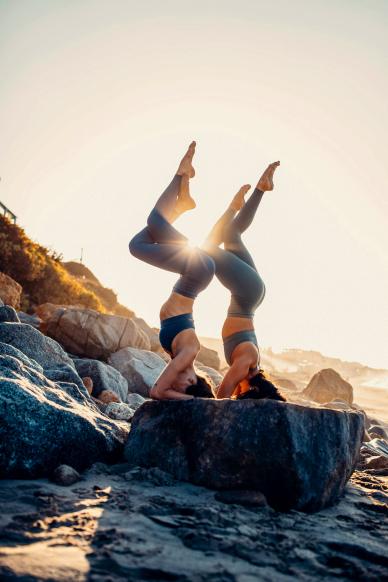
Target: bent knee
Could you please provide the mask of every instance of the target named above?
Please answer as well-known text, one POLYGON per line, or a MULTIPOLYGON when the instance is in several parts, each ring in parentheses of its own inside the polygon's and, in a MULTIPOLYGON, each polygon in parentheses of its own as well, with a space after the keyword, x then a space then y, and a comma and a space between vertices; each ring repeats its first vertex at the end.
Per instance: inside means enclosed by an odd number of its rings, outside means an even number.
POLYGON ((136 234, 130 241, 128 247, 129 247, 129 251, 132 255, 136 257, 139 253, 141 246, 141 242, 139 234, 136 234))
POLYGON ((207 285, 211 281, 214 276, 215 272, 215 261, 208 255, 204 253, 201 253, 200 256, 201 278, 203 281, 207 281, 207 285))

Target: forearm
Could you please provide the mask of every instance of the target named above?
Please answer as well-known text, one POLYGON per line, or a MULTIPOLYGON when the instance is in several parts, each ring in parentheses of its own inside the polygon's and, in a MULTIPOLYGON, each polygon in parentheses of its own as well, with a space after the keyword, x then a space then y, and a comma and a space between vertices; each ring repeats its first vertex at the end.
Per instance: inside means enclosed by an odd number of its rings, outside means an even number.
POLYGON ((217 399, 221 399, 230 398, 232 395, 235 389, 235 385, 231 385, 230 383, 221 383, 218 390, 217 391, 216 397, 217 399))

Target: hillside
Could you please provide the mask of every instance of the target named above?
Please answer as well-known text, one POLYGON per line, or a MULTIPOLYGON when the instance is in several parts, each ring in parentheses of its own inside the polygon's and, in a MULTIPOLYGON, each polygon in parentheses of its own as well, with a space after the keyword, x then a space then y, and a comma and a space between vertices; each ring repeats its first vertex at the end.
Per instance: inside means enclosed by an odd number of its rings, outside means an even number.
POLYGON ((4 216, 0 216, 0 271, 11 277, 22 286, 21 309, 27 312, 31 312, 39 305, 47 302, 62 305, 75 305, 123 316, 132 317, 135 313, 118 303, 117 296, 114 291, 103 286, 89 269, 80 263, 72 262, 62 262, 61 255, 44 247, 30 239, 21 227, 11 222, 4 216))

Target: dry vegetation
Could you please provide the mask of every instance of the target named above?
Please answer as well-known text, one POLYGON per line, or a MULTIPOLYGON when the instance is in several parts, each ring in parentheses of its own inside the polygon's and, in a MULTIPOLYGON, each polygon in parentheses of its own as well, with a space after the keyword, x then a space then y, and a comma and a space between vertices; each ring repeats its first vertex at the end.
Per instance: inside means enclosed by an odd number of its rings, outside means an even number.
POLYGON ((35 306, 47 302, 66 305, 79 305, 103 312, 107 310, 96 293, 89 289, 67 271, 62 264, 59 255, 32 241, 19 226, 12 223, 5 217, 0 216, 0 270, 10 276, 23 287, 22 302, 22 310, 31 311, 35 306))

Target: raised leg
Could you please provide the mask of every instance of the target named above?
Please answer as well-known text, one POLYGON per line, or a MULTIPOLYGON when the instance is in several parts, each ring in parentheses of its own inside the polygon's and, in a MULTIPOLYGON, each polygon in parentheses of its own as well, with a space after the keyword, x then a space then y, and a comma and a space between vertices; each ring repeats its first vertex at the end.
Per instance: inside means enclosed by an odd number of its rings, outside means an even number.
POLYGON ((244 197, 249 189, 250 189, 250 185, 243 185, 239 190, 235 196, 227 209, 224 213, 218 220, 212 229, 207 238, 204 244, 204 248, 208 244, 220 245, 224 240, 224 230, 227 225, 232 222, 237 212, 241 209, 244 204, 244 197))
POLYGON ((171 223, 182 213, 197 206, 190 194, 189 185, 190 178, 194 177, 195 173, 192 162, 195 151, 196 143, 192 142, 180 163, 177 171, 172 181, 159 198, 154 208, 166 220, 171 223))

